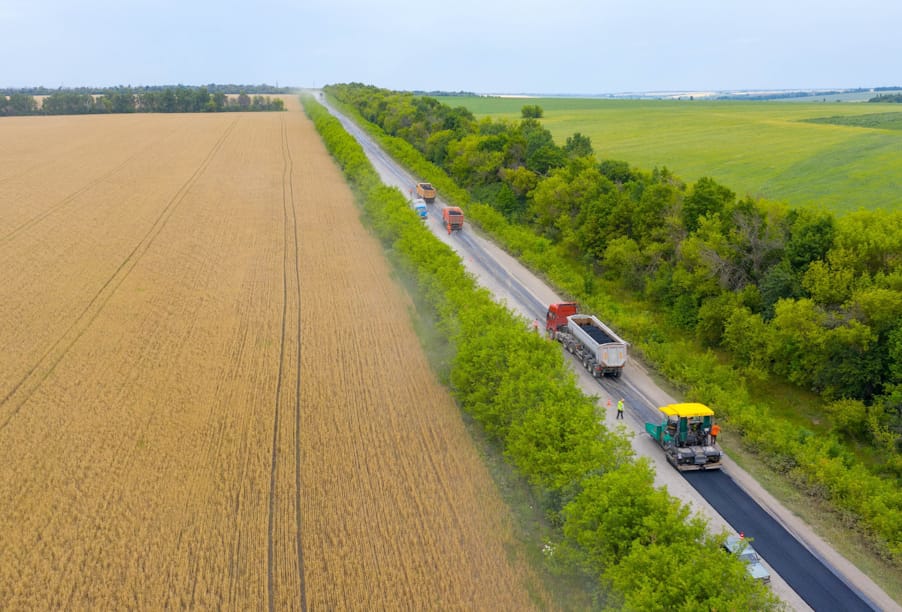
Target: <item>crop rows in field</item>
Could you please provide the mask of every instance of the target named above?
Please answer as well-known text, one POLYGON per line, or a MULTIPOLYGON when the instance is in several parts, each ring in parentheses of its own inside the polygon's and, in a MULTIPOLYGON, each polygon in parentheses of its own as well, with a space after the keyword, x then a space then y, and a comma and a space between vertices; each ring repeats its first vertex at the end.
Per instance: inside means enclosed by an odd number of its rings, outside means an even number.
POLYGON ((10 608, 230 607, 259 608, 529 607, 534 578, 516 553, 506 513, 447 393, 435 381, 407 320, 410 304, 391 280, 378 246, 358 222, 351 195, 305 117, 297 112, 267 114, 43 117, 3 120, 9 145, 0 154, 0 254, 7 270, 0 293, 0 508, 0 601, 10 608))

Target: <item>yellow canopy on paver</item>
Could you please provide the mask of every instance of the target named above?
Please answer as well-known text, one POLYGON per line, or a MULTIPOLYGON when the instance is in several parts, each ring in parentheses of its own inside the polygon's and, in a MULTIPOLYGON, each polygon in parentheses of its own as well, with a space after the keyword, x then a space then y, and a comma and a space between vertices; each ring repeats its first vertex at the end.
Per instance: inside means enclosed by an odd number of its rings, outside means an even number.
POLYGON ((698 403, 680 403, 664 406, 659 408, 661 412, 668 416, 677 416, 681 418, 690 417, 714 416, 714 411, 702 404, 698 403))

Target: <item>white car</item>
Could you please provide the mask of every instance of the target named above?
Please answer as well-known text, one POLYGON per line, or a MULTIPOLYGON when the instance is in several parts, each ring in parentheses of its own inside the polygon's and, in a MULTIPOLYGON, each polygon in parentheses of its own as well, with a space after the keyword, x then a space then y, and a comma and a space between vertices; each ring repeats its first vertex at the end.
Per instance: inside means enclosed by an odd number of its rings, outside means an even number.
POLYGON ((754 549, 744 538, 737 536, 728 536, 724 544, 724 548, 732 554, 737 554, 747 565, 748 571, 752 577, 766 584, 770 583, 770 576, 768 571, 762 564, 758 555, 754 549))

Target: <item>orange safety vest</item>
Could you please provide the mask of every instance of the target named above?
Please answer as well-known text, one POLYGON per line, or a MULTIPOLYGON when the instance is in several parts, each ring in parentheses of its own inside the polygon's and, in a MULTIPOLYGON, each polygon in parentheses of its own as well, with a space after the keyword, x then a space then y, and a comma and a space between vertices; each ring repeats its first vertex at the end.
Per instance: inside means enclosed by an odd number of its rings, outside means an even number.
POLYGON ((717 437, 720 433, 720 428, 718 424, 714 424, 711 429, 711 435, 717 437))

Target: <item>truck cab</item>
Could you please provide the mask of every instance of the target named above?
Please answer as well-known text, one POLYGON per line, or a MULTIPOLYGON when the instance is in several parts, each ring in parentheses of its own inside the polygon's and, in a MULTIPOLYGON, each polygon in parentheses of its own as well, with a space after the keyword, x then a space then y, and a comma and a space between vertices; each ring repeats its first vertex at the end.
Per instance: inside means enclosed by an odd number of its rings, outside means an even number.
POLYGON ((578 313, 579 307, 576 302, 566 302, 562 303, 554 303, 549 305, 546 315, 546 331, 550 337, 554 338, 557 332, 567 325, 568 321, 568 317, 578 313))

